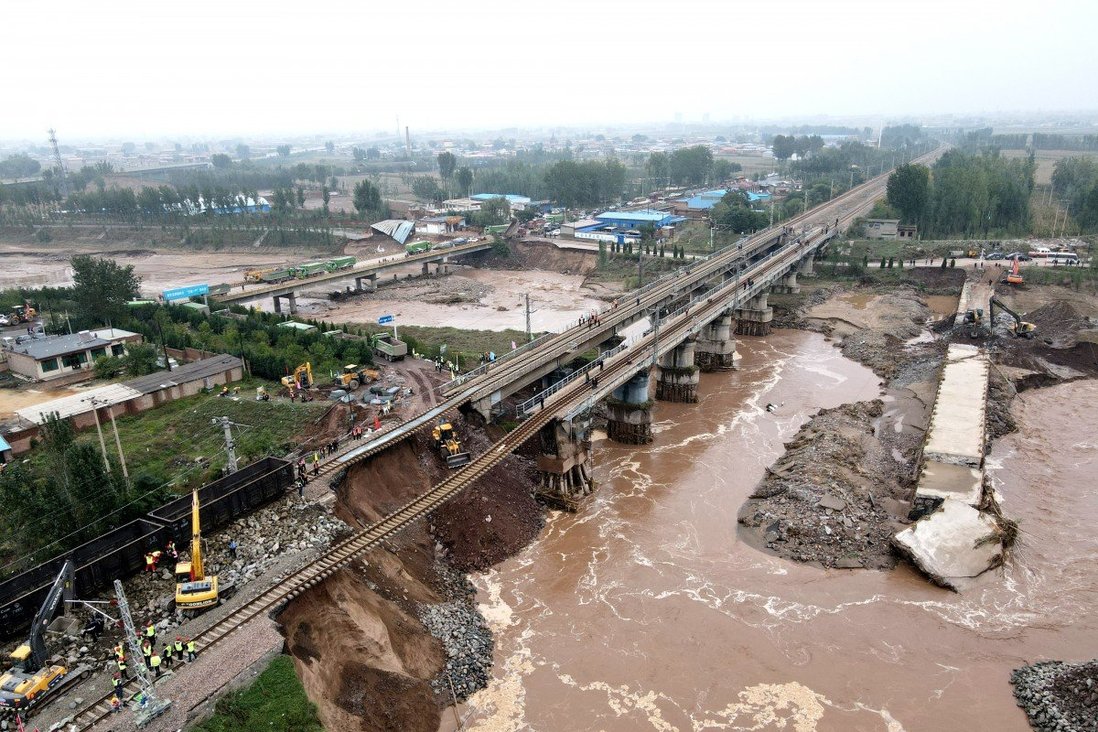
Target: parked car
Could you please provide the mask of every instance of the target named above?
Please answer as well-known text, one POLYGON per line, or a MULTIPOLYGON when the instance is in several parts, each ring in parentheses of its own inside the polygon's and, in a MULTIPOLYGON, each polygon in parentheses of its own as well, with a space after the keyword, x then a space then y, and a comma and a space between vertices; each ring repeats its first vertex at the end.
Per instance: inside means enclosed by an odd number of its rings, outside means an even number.
POLYGON ((1031 257, 1027 254, 1022 252, 1014 252, 1009 254, 1004 259, 1014 261, 1015 260, 1024 262, 1031 261, 1031 257))
POLYGON ((6 315, 0 314, 0 326, 6 326, 10 325, 10 320, 6 315))
POLYGON ((988 253, 985 257, 986 260, 1000 260, 1005 258, 1006 256, 1003 252, 999 251, 988 253))

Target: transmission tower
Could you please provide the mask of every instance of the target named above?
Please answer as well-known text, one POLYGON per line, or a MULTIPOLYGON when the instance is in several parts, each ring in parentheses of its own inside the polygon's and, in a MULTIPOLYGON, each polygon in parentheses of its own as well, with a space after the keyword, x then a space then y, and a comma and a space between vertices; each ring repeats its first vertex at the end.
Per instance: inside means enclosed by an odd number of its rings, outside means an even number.
POLYGON ((67 175, 61 156, 55 130, 52 127, 49 131, 49 140, 52 148, 55 164, 58 170, 58 174, 60 178, 60 187, 62 198, 67 198, 69 194, 67 175))
POLYGON ((127 643, 134 660, 132 666, 135 670, 144 700, 135 710, 135 724, 140 728, 165 711, 172 705, 168 699, 160 699, 156 696, 153 683, 148 676, 149 670, 142 661, 142 651, 123 588, 120 580, 115 579, 114 586, 121 618, 124 625, 127 643))

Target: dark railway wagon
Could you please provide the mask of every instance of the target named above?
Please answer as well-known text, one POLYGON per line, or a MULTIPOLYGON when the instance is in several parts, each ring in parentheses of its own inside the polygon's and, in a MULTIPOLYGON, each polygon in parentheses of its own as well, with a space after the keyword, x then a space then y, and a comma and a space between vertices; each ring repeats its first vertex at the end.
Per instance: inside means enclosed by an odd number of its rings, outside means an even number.
POLYGON ((7 637, 26 627, 33 618, 64 561, 70 557, 76 565, 75 590, 77 597, 89 598, 111 585, 114 579, 127 577, 144 567, 144 556, 150 549, 163 547, 171 533, 162 523, 143 519, 136 519, 23 573, 14 576, 0 583, 0 637, 7 637))
MULTIPOLYGON (((199 489, 203 533, 212 532, 282 495, 293 482, 293 465, 289 462, 275 457, 266 457, 199 489)), ((181 549, 188 545, 191 535, 191 496, 187 495, 176 499, 148 513, 150 518, 161 522, 167 527, 181 549)))

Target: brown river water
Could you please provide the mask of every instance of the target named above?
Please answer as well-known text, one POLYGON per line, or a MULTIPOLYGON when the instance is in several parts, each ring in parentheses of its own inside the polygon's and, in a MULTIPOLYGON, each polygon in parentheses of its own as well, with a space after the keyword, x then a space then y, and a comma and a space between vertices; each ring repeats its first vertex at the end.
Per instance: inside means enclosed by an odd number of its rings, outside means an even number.
MULTIPOLYGON (((655 443, 639 448, 598 441, 594 455, 600 488, 579 514, 553 513, 537 542, 490 572, 476 577, 482 609, 497 638, 493 681, 457 711, 466 730, 924 730, 1027 730, 1027 721, 1013 700, 1008 674, 1018 664, 1049 658, 1076 660, 1098 657, 1098 541, 1093 530, 1098 515, 1098 441, 1093 405, 1098 403, 1098 382, 1086 381, 1023 394, 1015 404, 1024 426, 996 444, 987 462, 1007 513, 1021 522, 1019 550, 1003 570, 988 573, 963 595, 936 588, 904 564, 891 572, 824 570, 774 558, 737 538, 736 511, 788 440, 816 409, 879 396, 879 379, 814 333, 783 331, 741 343, 742 370, 702 376, 700 405, 658 404, 654 415, 655 443), (774 414, 764 411, 767 402, 783 405, 774 414)), ((449 711, 441 729, 456 729, 449 711)))

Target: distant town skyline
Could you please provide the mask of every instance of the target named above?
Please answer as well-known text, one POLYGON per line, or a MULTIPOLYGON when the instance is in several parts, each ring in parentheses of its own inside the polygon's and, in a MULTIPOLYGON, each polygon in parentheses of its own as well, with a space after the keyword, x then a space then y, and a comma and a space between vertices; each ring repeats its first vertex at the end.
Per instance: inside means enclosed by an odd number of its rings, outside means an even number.
POLYGON ((4 93, 8 113, 0 124, 0 139, 44 140, 45 130, 56 126, 69 139, 237 136, 247 138, 394 130, 405 125, 420 131, 669 123, 680 117, 685 122, 827 117, 876 119, 876 124, 926 115, 1068 110, 1094 105, 1092 72, 1098 64, 1091 35, 1098 22, 1098 6, 1079 0, 1052 0, 1037 7, 1022 2, 791 1, 756 4, 702 0, 683 6, 646 0, 584 3, 575 0, 517 5, 491 0, 460 7, 421 0, 384 5, 332 2, 307 8, 275 2, 257 9, 196 0, 182 7, 121 0, 106 6, 61 0, 47 5, 19 1, 0 6, 0 20, 9 32, 0 53, 10 73, 4 93))

